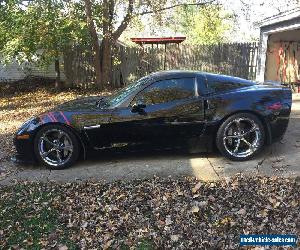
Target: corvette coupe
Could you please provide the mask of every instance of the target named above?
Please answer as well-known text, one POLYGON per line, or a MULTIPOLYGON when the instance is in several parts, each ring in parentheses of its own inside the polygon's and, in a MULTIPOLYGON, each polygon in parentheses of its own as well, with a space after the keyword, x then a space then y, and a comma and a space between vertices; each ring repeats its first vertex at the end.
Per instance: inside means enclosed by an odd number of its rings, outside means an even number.
POLYGON ((235 77, 194 71, 163 71, 150 74, 129 85, 112 95, 104 97, 86 97, 65 103, 24 123, 16 133, 15 142, 17 153, 15 160, 19 162, 37 161, 52 169, 61 169, 71 166, 79 157, 86 158, 89 152, 122 145, 139 144, 150 145, 157 147, 177 146, 185 148, 198 144, 204 145, 203 150, 218 149, 222 155, 232 160, 242 161, 250 159, 261 151, 264 145, 272 143, 281 139, 287 129, 292 102, 292 94, 289 88, 279 85, 255 82, 235 77))

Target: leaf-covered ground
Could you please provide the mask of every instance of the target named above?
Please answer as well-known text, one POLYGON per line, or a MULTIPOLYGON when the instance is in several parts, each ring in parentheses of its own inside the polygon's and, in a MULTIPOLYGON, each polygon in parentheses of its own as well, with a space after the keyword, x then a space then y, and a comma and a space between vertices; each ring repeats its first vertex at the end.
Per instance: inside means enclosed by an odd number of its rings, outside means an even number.
POLYGON ((229 180, 222 182, 203 183, 193 178, 163 179, 155 177, 151 179, 126 182, 121 181, 112 183, 77 183, 61 184, 17 183, 13 186, 1 188, 0 211, 0 249, 6 249, 10 247, 29 249, 109 249, 235 249, 239 247, 239 234, 293 234, 300 235, 300 184, 298 180, 263 177, 251 177, 235 176, 229 180))
POLYGON ((0 98, 0 179, 5 177, 10 170, 9 167, 10 163, 9 160, 14 153, 13 138, 15 132, 22 124, 24 122, 30 118, 48 110, 50 108, 52 108, 61 103, 80 97, 92 95, 102 95, 103 93, 91 90, 92 91, 80 90, 73 90, 58 92, 53 91, 52 87, 37 87, 29 86, 28 88, 32 87, 32 91, 16 91, 11 94, 11 90, 1 89, 0 98))

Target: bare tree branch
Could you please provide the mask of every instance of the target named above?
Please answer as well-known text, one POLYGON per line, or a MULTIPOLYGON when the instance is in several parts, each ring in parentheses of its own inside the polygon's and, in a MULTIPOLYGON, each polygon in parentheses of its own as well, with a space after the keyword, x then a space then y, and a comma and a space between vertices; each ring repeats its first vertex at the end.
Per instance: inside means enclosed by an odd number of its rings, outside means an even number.
POLYGON ((211 0, 206 2, 192 3, 186 3, 176 4, 169 6, 153 11, 154 10, 150 11, 146 11, 139 13, 135 14, 138 15, 143 15, 150 14, 163 11, 178 7, 183 6, 201 6, 211 4, 215 2, 215 0, 211 0))
POLYGON ((133 8, 134 0, 130 0, 127 2, 129 2, 127 10, 127 13, 123 20, 119 26, 113 34, 114 41, 115 39, 116 41, 127 27, 129 23, 131 20, 133 13, 133 8))

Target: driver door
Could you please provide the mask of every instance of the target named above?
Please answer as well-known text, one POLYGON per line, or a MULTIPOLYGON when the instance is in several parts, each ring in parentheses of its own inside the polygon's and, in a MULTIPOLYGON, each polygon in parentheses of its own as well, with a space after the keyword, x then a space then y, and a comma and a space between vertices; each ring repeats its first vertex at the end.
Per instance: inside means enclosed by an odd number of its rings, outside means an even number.
POLYGON ((162 144, 173 144, 181 141, 187 138, 201 135, 204 127, 204 112, 203 101, 196 91, 196 82, 195 78, 179 78, 177 79, 168 79, 155 82, 150 85, 136 95, 128 107, 116 108, 112 113, 110 124, 111 138, 114 143, 122 142, 136 142, 162 144), (136 104, 143 104, 141 108, 137 108, 136 104))

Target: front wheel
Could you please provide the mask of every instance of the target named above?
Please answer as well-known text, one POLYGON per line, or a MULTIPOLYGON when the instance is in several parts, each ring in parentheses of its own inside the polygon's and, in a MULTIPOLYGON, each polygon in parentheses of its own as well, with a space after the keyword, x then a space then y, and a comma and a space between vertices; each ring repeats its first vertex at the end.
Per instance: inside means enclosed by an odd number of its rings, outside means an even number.
POLYGON ((231 116, 225 120, 218 130, 217 134, 216 143, 218 148, 222 155, 232 160, 239 161, 247 160, 251 158, 261 151, 263 147, 265 139, 265 133, 264 128, 259 118, 253 114, 247 113, 240 113, 231 116))
POLYGON ((59 125, 48 125, 40 130, 37 134, 34 141, 34 151, 37 158, 42 164, 51 169, 63 169, 73 165, 78 158, 79 152, 79 146, 78 141, 75 135, 67 128, 63 126, 59 125))

